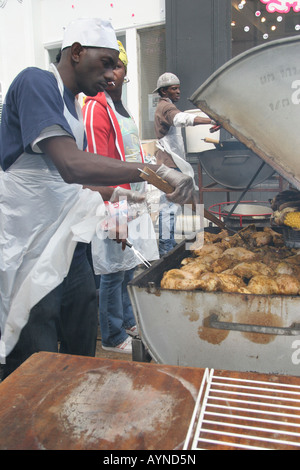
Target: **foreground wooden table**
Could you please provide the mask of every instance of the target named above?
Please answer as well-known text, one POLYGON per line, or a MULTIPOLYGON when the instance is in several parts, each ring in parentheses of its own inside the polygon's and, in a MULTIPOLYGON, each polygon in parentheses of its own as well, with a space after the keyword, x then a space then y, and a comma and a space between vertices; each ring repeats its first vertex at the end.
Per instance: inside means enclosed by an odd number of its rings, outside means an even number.
POLYGON ((210 388, 204 401, 209 405, 203 413, 204 428, 201 432, 201 448, 218 450, 257 445, 273 449, 300 449, 300 377, 295 377, 221 371, 209 371, 204 369, 172 366, 97 358, 89 358, 41 352, 34 355, 0 384, 0 449, 15 450, 19 449, 78 450, 182 450, 201 383, 210 383, 210 388))
POLYGON ((0 385, 0 449, 47 449, 52 450, 67 449, 136 450, 141 449, 170 450, 180 448, 183 444, 192 414, 198 389, 203 375, 203 370, 170 366, 64 355, 41 352, 34 355, 5 380, 0 385))

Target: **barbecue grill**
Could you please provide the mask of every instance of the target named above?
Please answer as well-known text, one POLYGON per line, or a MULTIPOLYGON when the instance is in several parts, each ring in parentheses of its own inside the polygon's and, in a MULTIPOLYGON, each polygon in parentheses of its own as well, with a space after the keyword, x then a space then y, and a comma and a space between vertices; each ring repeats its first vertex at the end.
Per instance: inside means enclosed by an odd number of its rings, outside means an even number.
POLYGON ((256 175, 251 185, 254 186, 262 183, 273 175, 274 169, 268 165, 264 165, 260 170, 262 160, 243 144, 234 138, 221 141, 217 144, 215 149, 208 150, 197 154, 198 159, 208 176, 217 183, 229 189, 243 189, 247 187, 253 175, 256 175))
MULTIPOLYGON (((189 256, 184 241, 135 279, 128 286, 143 345, 154 360, 159 363, 216 369, 295 375, 300 376, 300 296, 256 295, 195 291, 178 291, 159 288, 164 271, 179 267, 182 259, 189 256)), ((297 62, 300 55, 300 36, 271 42, 253 49, 231 60, 217 71, 193 94, 191 101, 258 157, 262 167, 269 165, 295 187, 300 190, 300 168, 298 154, 300 146, 300 135, 297 129, 300 107, 295 95, 300 79, 300 67, 297 62)))

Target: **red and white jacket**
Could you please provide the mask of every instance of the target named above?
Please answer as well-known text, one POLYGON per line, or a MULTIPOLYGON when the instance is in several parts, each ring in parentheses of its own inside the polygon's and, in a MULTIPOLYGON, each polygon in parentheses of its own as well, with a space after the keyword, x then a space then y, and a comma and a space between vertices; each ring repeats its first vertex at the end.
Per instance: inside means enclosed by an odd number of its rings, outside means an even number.
MULTIPOLYGON (((117 119, 113 109, 113 104, 108 94, 107 96, 105 92, 102 92, 93 97, 86 97, 82 112, 83 110, 84 121, 87 139, 87 151, 93 153, 115 159, 125 161, 125 154, 121 130, 117 119), (107 101, 111 101, 111 105, 109 105, 107 101)), ((131 188, 130 184, 122 184, 120 186, 130 190, 131 188)), ((140 150, 143 163, 144 162, 143 151, 140 145, 140 150)))

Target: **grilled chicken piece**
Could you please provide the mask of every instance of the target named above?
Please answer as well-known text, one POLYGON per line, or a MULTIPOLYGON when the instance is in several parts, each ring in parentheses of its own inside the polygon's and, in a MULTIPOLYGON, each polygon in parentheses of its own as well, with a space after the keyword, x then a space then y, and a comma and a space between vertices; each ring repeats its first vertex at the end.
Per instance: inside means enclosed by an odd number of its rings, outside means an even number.
POLYGON ((282 274, 277 276, 276 276, 275 280, 278 287, 278 293, 284 295, 298 295, 299 293, 300 287, 300 283, 298 279, 294 276, 286 274, 282 274))
POLYGON ((224 250, 219 246, 215 244, 208 244, 196 249, 194 251, 192 246, 191 249, 193 252, 194 256, 201 257, 207 255, 208 255, 214 258, 214 259, 218 259, 222 254, 224 250))
POLYGON ((241 287, 242 289, 246 288, 246 285, 241 278, 235 275, 220 273, 218 276, 220 280, 221 286, 221 290, 224 292, 240 292, 241 287))
POLYGON ((249 282, 247 288, 251 293, 256 294, 260 294, 269 295, 278 294, 279 289, 275 280, 263 275, 256 275, 258 276, 253 276, 249 282))
POLYGON ((192 262, 195 262, 195 258, 190 257, 186 257, 188 258, 184 258, 181 262, 181 265, 184 266, 192 262))
POLYGON ((200 289, 201 289, 207 292, 214 292, 220 290, 221 285, 219 276, 217 274, 213 273, 204 273, 199 280, 200 289))
POLYGON ((188 274, 190 273, 185 273, 179 269, 174 269, 164 273, 161 283, 161 288, 165 289, 180 290, 188 290, 188 291, 197 289, 201 289, 200 280, 195 280, 188 274))
POLYGON ((244 261, 253 260, 256 258, 256 254, 249 250, 245 248, 241 247, 233 247, 235 248, 230 248, 226 250, 223 252, 223 256, 229 256, 234 258, 237 262, 240 261, 244 261))
POLYGON ((288 275, 300 275, 300 266, 294 265, 283 260, 284 261, 279 262, 276 267, 274 271, 275 274, 278 275, 283 275, 281 274, 288 275))
POLYGON ((249 248, 253 248, 268 245, 273 242, 272 234, 265 231, 257 231, 255 225, 251 224, 238 232, 239 237, 240 237, 249 248))
POLYGON ((212 264, 215 260, 216 259, 212 256, 208 255, 204 256, 198 257, 191 257, 185 258, 181 261, 181 265, 184 266, 189 264, 192 263, 208 264, 208 265, 212 264))
POLYGON ((269 245, 273 242, 273 238, 271 234, 267 232, 263 231, 261 232, 257 232, 252 234, 251 240, 249 240, 250 244, 250 246, 257 247, 259 247, 269 245))
POLYGON ((252 248, 272 245, 277 246, 284 246, 284 241, 283 236, 275 231, 269 227, 265 227, 263 231, 257 231, 255 226, 252 224, 238 232, 235 236, 237 235, 244 240, 245 244, 249 247, 252 248))
POLYGON ((246 227, 245 227, 240 230, 234 235, 235 237, 237 236, 241 239, 246 243, 250 240, 254 232, 255 234, 256 232, 256 228, 255 224, 251 224, 246 227))
POLYGON ((204 232, 204 236, 203 237, 203 233, 198 233, 196 236, 196 240, 192 246, 191 250, 197 250, 202 248, 202 246, 210 245, 214 244, 215 245, 219 245, 221 248, 226 249, 222 246, 226 247, 235 246, 237 242, 235 240, 235 236, 230 236, 227 230, 222 230, 221 232, 217 234, 206 232, 204 232))
POLYGON ((212 243, 216 243, 222 241, 224 238, 229 237, 229 234, 227 230, 222 230, 217 234, 206 232, 204 234, 204 240, 205 244, 212 243))
POLYGON ((212 265, 212 270, 217 273, 227 270, 234 267, 238 263, 244 261, 254 260, 258 257, 256 254, 242 247, 233 247, 235 248, 230 248, 224 251, 221 257, 215 261, 212 265))
POLYGON ((243 240, 239 237, 231 236, 233 237, 228 237, 224 238, 221 242, 218 243, 218 246, 224 250, 234 247, 243 246, 244 244, 243 240))
POLYGON ((296 254, 296 255, 289 257, 288 257, 284 260, 288 263, 295 265, 300 265, 300 254, 296 254))
POLYGON ((205 291, 210 292, 220 291, 225 292, 240 292, 240 288, 246 288, 246 286, 242 279, 234 275, 219 273, 221 274, 213 273, 205 273, 200 278, 200 288, 205 291))
POLYGON ((283 236, 275 231, 269 227, 265 227, 263 231, 269 233, 272 237, 272 241, 274 246, 283 247, 284 245, 284 240, 283 236))
POLYGON ((214 261, 211 266, 211 270, 216 273, 220 273, 224 271, 228 270, 234 267, 237 262, 232 256, 223 256, 219 259, 214 261))
POLYGON ((206 272, 210 271, 210 265, 205 263, 198 262, 194 262, 186 265, 181 268, 180 271, 184 273, 184 275, 189 275, 194 279, 198 279, 200 275, 201 275, 206 272))
POLYGON ((292 250, 285 247, 280 247, 278 248, 270 246, 272 247, 262 247, 256 250, 256 253, 259 259, 265 264, 271 267, 274 267, 274 264, 278 264, 281 260, 285 260, 292 255, 292 250))
POLYGON ((248 263, 244 262, 238 264, 231 269, 230 272, 235 275, 248 280, 252 278, 253 276, 261 274, 267 276, 271 276, 273 273, 272 269, 266 265, 260 262, 250 262, 248 263))

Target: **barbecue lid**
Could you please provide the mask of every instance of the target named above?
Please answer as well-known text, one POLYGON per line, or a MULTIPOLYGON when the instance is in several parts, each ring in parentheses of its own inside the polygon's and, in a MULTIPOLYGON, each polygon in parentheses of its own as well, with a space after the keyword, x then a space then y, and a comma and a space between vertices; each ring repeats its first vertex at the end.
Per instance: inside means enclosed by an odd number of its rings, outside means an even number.
POLYGON ((256 176, 252 183, 253 187, 262 183, 274 174, 274 169, 266 164, 260 169, 262 162, 261 158, 256 155, 243 144, 235 139, 231 139, 226 141, 222 141, 218 149, 203 151, 197 155, 199 160, 207 175, 217 183, 230 189, 243 189, 247 187, 252 177, 256 176))
POLYGON ((300 133, 298 129, 300 114, 300 35, 270 42, 264 45, 253 48, 229 61, 219 69, 205 82, 196 90, 190 99, 192 103, 216 121, 231 134, 255 153, 295 187, 300 190, 300 160, 299 156, 300 142, 300 133))

